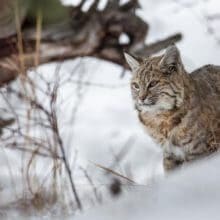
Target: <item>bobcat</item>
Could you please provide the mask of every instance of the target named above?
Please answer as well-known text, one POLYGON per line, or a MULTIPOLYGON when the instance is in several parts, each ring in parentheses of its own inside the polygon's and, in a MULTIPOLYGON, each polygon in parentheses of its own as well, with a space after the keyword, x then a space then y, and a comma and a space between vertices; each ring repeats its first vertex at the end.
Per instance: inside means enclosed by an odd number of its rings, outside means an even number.
POLYGON ((172 170, 187 161, 190 161, 205 156, 217 151, 220 147, 220 66, 208 65, 202 67, 189 74, 187 73, 181 60, 180 52, 176 46, 173 45, 168 47, 163 55, 149 58, 137 58, 129 54, 125 53, 126 60, 132 70, 131 89, 132 95, 138 114, 140 120, 146 129, 148 133, 156 142, 160 144, 163 150, 163 164, 166 171, 172 170))

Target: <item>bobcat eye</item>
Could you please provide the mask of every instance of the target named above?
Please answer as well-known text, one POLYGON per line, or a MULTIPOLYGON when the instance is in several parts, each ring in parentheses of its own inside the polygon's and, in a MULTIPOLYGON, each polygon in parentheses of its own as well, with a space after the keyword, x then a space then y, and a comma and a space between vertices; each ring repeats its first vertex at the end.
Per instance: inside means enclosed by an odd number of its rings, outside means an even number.
POLYGON ((132 88, 136 90, 137 91, 141 90, 140 89, 139 85, 137 84, 139 83, 132 83, 132 88))
POLYGON ((152 81, 151 83, 150 81, 149 88, 156 86, 155 85, 159 82, 157 81, 152 81))
POLYGON ((170 65, 168 68, 168 70, 170 73, 176 71, 177 71, 176 65, 170 65))

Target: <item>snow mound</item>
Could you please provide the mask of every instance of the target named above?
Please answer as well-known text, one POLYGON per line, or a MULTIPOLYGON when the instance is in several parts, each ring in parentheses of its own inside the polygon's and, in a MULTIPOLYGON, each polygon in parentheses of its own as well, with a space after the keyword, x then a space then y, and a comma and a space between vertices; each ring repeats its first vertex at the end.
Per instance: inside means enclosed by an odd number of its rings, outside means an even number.
POLYGON ((191 219, 195 220, 210 219, 215 220, 219 219, 220 214, 219 210, 220 194, 219 186, 220 178, 219 174, 220 160, 219 154, 218 156, 204 161, 193 164, 184 168, 149 186, 135 186, 131 193, 107 205, 89 211, 82 216, 78 216, 77 220, 119 220, 123 219, 130 220, 136 219, 141 220, 151 219, 162 220, 170 219, 168 220, 176 219, 180 220, 191 219))

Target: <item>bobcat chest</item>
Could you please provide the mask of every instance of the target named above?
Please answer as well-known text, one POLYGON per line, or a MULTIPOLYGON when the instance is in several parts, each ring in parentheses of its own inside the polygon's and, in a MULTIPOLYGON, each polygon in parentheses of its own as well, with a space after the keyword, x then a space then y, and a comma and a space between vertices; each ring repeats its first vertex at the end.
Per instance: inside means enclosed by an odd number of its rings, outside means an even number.
POLYGON ((151 136, 161 145, 165 145, 165 144, 169 138, 171 130, 173 129, 173 124, 171 120, 171 118, 166 115, 159 115, 161 116, 149 114, 143 113, 139 113, 139 118, 142 123, 147 131, 147 133, 151 136))
POLYGON ((191 140, 192 142, 192 135, 188 128, 188 124, 184 122, 186 122, 185 114, 182 112, 176 112, 172 113, 169 113, 157 115, 152 115, 144 113, 144 114, 139 113, 139 118, 142 123, 147 131, 148 134, 162 146, 164 154, 169 156, 170 155, 171 155, 177 158, 184 159, 185 159, 186 155, 187 152, 190 151, 193 146, 190 145, 192 145, 191 140))
POLYGON ((163 150, 168 153, 176 155, 184 155, 183 151, 184 149, 179 146, 179 141, 185 139, 187 135, 187 131, 185 131, 185 128, 181 126, 181 121, 183 114, 176 114, 172 112, 170 113, 171 112, 162 114, 158 115, 155 115, 143 113, 139 113, 139 118, 142 123, 150 136, 163 147, 163 150))

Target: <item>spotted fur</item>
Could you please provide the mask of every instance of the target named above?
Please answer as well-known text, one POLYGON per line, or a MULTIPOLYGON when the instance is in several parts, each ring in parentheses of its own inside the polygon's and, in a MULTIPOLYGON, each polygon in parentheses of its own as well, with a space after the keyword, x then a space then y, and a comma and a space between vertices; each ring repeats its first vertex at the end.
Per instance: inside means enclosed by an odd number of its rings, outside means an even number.
POLYGON ((220 147, 220 66, 208 65, 196 70, 190 74, 186 72, 182 63, 179 51, 175 46, 170 46, 166 51, 164 55, 150 58, 138 59, 127 54, 125 54, 126 59, 132 70, 131 89, 132 95, 138 114, 140 120, 146 129, 149 135, 162 147, 164 154, 164 169, 169 170, 175 168, 184 162, 196 159, 217 151, 220 147))

